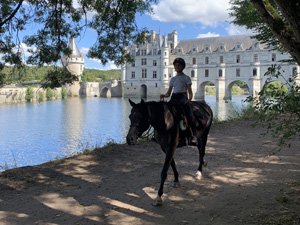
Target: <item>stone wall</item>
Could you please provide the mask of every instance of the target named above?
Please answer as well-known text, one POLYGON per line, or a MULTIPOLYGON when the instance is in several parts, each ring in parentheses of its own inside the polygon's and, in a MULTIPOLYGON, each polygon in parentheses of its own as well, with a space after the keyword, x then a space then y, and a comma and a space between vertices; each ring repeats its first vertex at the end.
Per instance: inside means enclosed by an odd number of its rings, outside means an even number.
MULTIPOLYGON (((7 86, 2 88, 0 88, 0 104, 26 102, 26 101, 25 97, 27 88, 25 87, 16 87, 12 85, 11 86, 7 86)), ((39 92, 43 92, 44 94, 44 100, 46 100, 46 89, 45 89, 38 87, 33 87, 34 97, 32 101, 34 102, 38 101, 39 96, 39 92)), ((55 88, 57 89, 53 89, 54 93, 54 98, 52 99, 61 99, 61 88, 55 88)))

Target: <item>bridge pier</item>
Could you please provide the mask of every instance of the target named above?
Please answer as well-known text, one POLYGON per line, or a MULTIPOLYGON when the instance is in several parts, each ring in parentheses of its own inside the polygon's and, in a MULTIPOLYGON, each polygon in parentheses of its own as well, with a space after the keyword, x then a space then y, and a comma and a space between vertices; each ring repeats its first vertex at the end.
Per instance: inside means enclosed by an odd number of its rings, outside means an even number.
POLYGON ((249 81, 249 92, 250 96, 256 97, 261 90, 262 86, 261 88, 261 79, 259 78, 250 78, 249 81))
POLYGON ((221 99, 221 101, 225 99, 225 93, 226 87, 225 82, 225 78, 218 78, 216 81, 215 85, 216 87, 216 101, 220 101, 221 99))

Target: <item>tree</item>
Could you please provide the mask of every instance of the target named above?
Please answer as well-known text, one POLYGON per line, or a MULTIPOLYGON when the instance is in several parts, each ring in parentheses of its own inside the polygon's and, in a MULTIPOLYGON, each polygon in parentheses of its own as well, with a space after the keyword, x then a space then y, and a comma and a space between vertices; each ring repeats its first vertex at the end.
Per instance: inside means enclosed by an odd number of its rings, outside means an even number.
MULTIPOLYGON (((256 33, 254 37, 260 41, 268 44, 279 50, 289 52, 293 60, 300 66, 300 12, 300 4, 299 0, 292 0, 288 1, 278 0, 252 0, 248 1, 236 0, 231 0, 232 5, 230 14, 233 18, 233 23, 251 29, 256 33)), ((254 107, 260 112, 259 121, 267 122, 268 127, 267 132, 270 131, 273 136, 279 138, 278 144, 290 146, 289 140, 294 139, 300 140, 300 89, 295 80, 300 78, 296 72, 291 79, 283 77, 280 65, 274 65, 269 68, 267 73, 265 74, 268 78, 264 86, 269 88, 267 92, 264 88, 258 95, 258 99, 251 97, 247 100, 254 103, 254 107), (275 85, 267 86, 267 85, 281 76, 286 80, 285 85, 289 87, 289 93, 282 91, 282 88, 275 85)))
POLYGON ((25 94, 25 99, 29 102, 33 100, 34 96, 34 92, 32 88, 33 87, 28 86, 30 87, 27 87, 25 94))
MULTIPOLYGON (((22 55, 22 42, 30 47, 30 53, 32 54, 25 59, 26 63, 39 66, 50 65, 57 65, 63 54, 69 55, 72 52, 67 48, 67 44, 70 37, 77 37, 87 28, 95 29, 97 36, 96 43, 90 48, 89 57, 100 59, 104 65, 109 61, 112 60, 119 65, 126 61, 132 61, 131 56, 127 53, 126 48, 132 41, 139 43, 143 41, 144 33, 147 32, 145 28, 138 28, 135 19, 135 14, 140 13, 151 12, 150 4, 156 2, 156 0, 140 0, 136 1, 126 0, 78 0, 78 7, 74 7, 73 0, 2 0, 0 4, 0 53, 1 57, 0 64, 0 86, 9 83, 14 76, 14 73, 10 73, 7 77, 2 71, 6 63, 20 69, 24 64, 24 59, 22 55), (22 40, 19 39, 19 33, 27 29, 30 24, 34 24, 39 28, 36 32, 22 40), (93 14, 92 20, 87 18, 88 12, 93 14)), ((48 72, 45 78, 46 86, 57 87, 67 83, 71 83, 78 78, 67 71, 64 64, 62 68, 55 66, 52 70, 48 72)))

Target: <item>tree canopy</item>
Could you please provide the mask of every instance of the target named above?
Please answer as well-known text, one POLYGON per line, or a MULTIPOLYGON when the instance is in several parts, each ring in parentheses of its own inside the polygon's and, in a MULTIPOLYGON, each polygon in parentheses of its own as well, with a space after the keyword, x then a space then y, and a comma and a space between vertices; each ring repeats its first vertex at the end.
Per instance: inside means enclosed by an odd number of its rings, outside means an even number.
MULTIPOLYGON (((289 52, 293 60, 300 66, 300 12, 300 4, 299 0, 292 0, 288 1, 278 0, 231 0, 232 5, 230 14, 233 18, 233 23, 247 28, 253 30, 256 34, 253 36, 260 41, 271 45, 276 49, 289 52)), ((299 75, 297 71, 293 71, 292 78, 283 77, 282 69, 280 63, 269 68, 265 76, 268 76, 266 83, 263 87, 267 87, 266 84, 276 80, 281 77, 286 81, 284 85, 289 88, 289 92, 283 91, 283 86, 273 85, 268 86, 267 90, 263 89, 258 95, 257 99, 251 97, 247 100, 254 103, 254 107, 260 112, 258 121, 266 122, 268 126, 267 132, 270 131, 273 137, 280 138, 278 144, 290 146, 290 140, 295 139, 300 140, 300 98, 299 75)))
MULTIPOLYGON (((127 60, 131 60, 130 55, 126 51, 126 47, 133 41, 138 43, 142 41, 144 33, 147 32, 146 28, 141 28, 137 27, 135 17, 137 13, 142 13, 151 12, 151 4, 157 0, 139 0, 135 1, 127 0, 78 0, 76 6, 72 0, 1 0, 0 6, 0 86, 9 83, 15 72, 8 76, 2 71, 5 64, 19 68, 25 64, 29 64, 38 66, 51 65, 57 65, 63 54, 67 55, 71 53, 67 46, 70 37, 77 37, 88 28, 94 29, 97 36, 96 41, 91 47, 88 56, 92 58, 100 59, 104 65, 109 61, 114 61, 118 66, 127 60), (37 27, 37 31, 20 39, 19 34, 26 30, 31 29, 31 25, 37 27), (30 47, 30 55, 24 58, 22 47, 22 42, 30 47), (92 19, 87 15, 92 15, 92 19)), ((48 72, 45 81, 49 82, 50 86, 59 86, 65 83, 71 83, 78 78, 70 74, 65 69, 56 66, 54 70, 48 72)))

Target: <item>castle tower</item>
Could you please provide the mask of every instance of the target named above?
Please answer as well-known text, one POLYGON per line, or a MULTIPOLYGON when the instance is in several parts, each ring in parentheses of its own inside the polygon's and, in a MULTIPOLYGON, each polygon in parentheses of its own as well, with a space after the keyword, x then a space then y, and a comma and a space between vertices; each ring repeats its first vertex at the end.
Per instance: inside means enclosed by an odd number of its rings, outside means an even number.
POLYGON ((79 78, 78 81, 74 81, 72 85, 66 84, 67 93, 75 96, 79 96, 81 76, 83 72, 84 64, 84 58, 82 54, 80 52, 75 42, 74 38, 70 38, 69 44, 69 48, 70 48, 72 52, 69 56, 65 55, 62 58, 62 63, 68 70, 70 72, 75 75, 79 78))
POLYGON ((163 37, 163 43, 161 49, 161 80, 163 81, 163 85, 164 87, 168 87, 169 79, 168 71, 169 57, 169 49, 168 44, 167 37, 165 34, 163 37))

